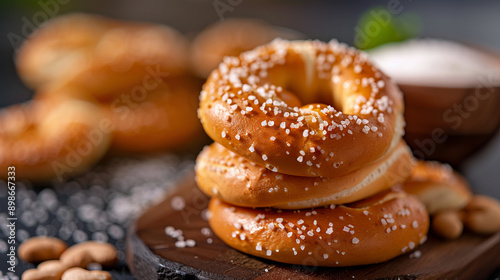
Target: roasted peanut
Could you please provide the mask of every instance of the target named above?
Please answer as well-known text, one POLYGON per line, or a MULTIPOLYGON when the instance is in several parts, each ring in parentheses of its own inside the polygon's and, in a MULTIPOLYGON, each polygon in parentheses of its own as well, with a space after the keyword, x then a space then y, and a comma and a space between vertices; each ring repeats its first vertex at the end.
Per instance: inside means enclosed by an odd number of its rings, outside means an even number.
POLYGON ((435 233, 445 238, 450 239, 454 239, 459 238, 463 231, 463 225, 461 215, 458 211, 448 210, 450 211, 445 211, 436 213, 433 217, 432 224, 432 228, 435 233))
POLYGON ((469 203, 465 208, 465 212, 464 223, 467 228, 474 232, 482 234, 492 234, 500 230, 500 202, 493 198, 487 196, 481 195, 475 195, 469 203))
POLYGON ((59 280, 61 276, 61 274, 56 274, 51 271, 41 271, 37 269, 30 269, 25 271, 22 275, 22 280, 59 280))
POLYGON ((24 272, 22 276, 22 280, 59 280, 67 268, 67 266, 57 260, 50 260, 41 263, 36 269, 31 269, 24 272))
POLYGON ((38 270, 49 271, 61 271, 61 275, 67 268, 68 270, 68 266, 62 263, 61 261, 57 260, 51 260, 47 261, 40 263, 37 267, 38 270))
POLYGON ((62 262, 69 267, 80 267, 85 268, 90 263, 98 263, 103 266, 110 267, 116 263, 117 259, 117 252, 115 247, 110 244, 106 243, 92 241, 88 241, 73 246, 68 249, 61 255, 60 260, 62 262))
POLYGON ((27 262, 36 263, 48 260, 58 259, 61 255, 68 247, 66 243, 59 239, 51 237, 40 236, 31 238, 23 242, 20 246, 18 250, 19 258, 27 262))
POLYGON ((61 280, 111 280, 112 278, 111 274, 109 272, 103 271, 89 271, 82 268, 79 268, 75 267, 77 268, 72 268, 67 270, 62 276, 61 280))

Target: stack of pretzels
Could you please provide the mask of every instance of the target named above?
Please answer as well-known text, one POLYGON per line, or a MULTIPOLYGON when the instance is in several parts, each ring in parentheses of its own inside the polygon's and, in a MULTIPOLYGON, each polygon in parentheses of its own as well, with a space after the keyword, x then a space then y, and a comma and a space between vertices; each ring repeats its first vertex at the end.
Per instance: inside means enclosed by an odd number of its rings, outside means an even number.
POLYGON ((226 57, 205 83, 200 99, 199 117, 206 132, 216 143, 205 148, 197 159, 196 171, 198 186, 211 197, 209 221, 215 234, 230 246, 249 254, 286 263, 328 266, 349 266, 382 262, 413 249, 425 240, 429 225, 429 216, 423 204, 416 198, 392 187, 405 181, 411 174, 414 162, 411 152, 402 139, 404 127, 402 94, 391 80, 371 64, 365 54, 337 42, 275 40, 271 43, 241 54, 237 57, 226 57))

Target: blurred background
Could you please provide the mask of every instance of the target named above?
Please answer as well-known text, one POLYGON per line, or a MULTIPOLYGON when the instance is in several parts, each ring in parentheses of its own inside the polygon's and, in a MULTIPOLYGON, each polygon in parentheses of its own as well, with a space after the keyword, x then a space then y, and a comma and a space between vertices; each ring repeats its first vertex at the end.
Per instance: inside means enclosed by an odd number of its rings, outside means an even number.
MULTIPOLYGON (((254 18, 264 20, 271 24, 295 30, 303 34, 308 38, 328 41, 333 38, 359 48, 368 49, 390 42, 405 40, 411 38, 433 38, 450 40, 476 46, 500 55, 500 1, 467 1, 463 0, 433 1, 394 0, 374 1, 337 1, 325 0, 313 1, 285 0, 277 1, 255 0, 145 0, 141 1, 123 0, 96 1, 98 0, 63 0, 14 1, 0 0, 0 33, 2 37, 0 41, 0 108, 29 100, 34 93, 22 83, 17 74, 14 64, 14 57, 16 50, 27 36, 38 26, 48 19, 71 12, 85 12, 99 14, 118 19, 165 24, 177 29, 191 39, 210 24, 232 18, 254 18), (372 11, 391 11, 391 17, 375 36, 366 41, 359 37, 359 30, 363 30, 369 22, 385 20, 376 17, 372 11)), ((494 132, 479 150, 455 166, 469 179, 475 192, 481 193, 500 198, 500 134, 494 132)), ((123 239, 123 233, 116 234, 116 240, 123 239)), ((125 268, 121 278, 126 277, 128 272, 125 268)), ((192 168, 188 163, 183 163, 185 168, 192 168)), ((52 197, 61 195, 49 191, 52 197)), ((170 175, 179 173, 174 169, 170 175)), ((128 173, 122 170, 117 175, 128 173)), ((64 198, 72 195, 64 193, 64 198)), ((182 158, 175 161, 184 162, 182 158)))

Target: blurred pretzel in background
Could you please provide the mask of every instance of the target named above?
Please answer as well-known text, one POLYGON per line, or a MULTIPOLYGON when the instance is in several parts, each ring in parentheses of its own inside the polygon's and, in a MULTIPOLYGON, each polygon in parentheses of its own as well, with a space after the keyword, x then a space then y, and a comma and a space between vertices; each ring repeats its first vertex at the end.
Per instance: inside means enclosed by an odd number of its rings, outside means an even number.
POLYGON ((256 19, 234 18, 236 19, 229 19, 210 25, 196 36, 191 44, 190 53, 190 65, 193 73, 202 78, 207 78, 212 71, 222 62, 225 56, 236 56, 245 51, 251 50, 258 46, 268 43, 277 38, 293 40, 300 39, 304 39, 305 35, 290 29, 278 27, 256 19))
MULTIPOLYGON (((79 119, 97 119, 89 130, 98 129, 103 133, 103 139, 89 146, 93 152, 79 152, 77 147, 69 147, 82 159, 80 165, 68 167, 70 160, 61 150, 65 143, 56 145, 59 151, 51 150, 52 157, 38 156, 28 143, 24 149, 25 158, 40 160, 21 165, 25 171, 18 174, 25 179, 48 180, 55 177, 62 178, 54 164, 60 163, 67 177, 87 170, 104 155, 109 148, 122 153, 153 152, 185 146, 201 135, 201 126, 196 117, 197 103, 201 80, 190 75, 188 67, 188 56, 189 42, 176 30, 163 25, 118 21, 94 15, 70 14, 55 18, 43 25, 24 42, 16 58, 16 66, 21 79, 35 91, 34 100, 25 106, 26 119, 35 124, 42 123, 43 127, 58 126, 56 122, 45 122, 45 114, 38 113, 38 107, 54 108, 65 107, 64 111, 88 114, 79 119), (96 109, 80 110, 72 105, 87 103, 96 109), (100 123, 105 122, 107 130, 99 128, 100 123), (32 167, 45 164, 41 171, 32 167), (77 99, 79 103, 69 102, 77 99)), ((9 135, 25 135, 32 127, 15 121, 9 128, 9 135)), ((52 141, 45 129, 37 129, 37 137, 50 145, 52 141)), ((18 163, 13 157, 4 153, 0 157, 0 162, 7 164, 18 163)), ((64 127, 60 139, 64 139, 73 129, 64 127)), ((10 116, 11 108, 2 110, 2 116, 10 116)), ((72 118, 74 114, 65 115, 56 119, 72 118)), ((4 140, 4 146, 11 142, 4 140)))

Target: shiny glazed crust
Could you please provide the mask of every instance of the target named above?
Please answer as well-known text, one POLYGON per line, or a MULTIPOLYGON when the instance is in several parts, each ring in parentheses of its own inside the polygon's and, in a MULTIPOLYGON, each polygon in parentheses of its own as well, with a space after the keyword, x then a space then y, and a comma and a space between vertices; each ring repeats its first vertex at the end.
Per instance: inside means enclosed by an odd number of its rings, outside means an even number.
POLYGON ((293 211, 270 209, 254 209, 238 207, 227 204, 216 198, 211 199, 209 221, 213 232, 228 245, 238 250, 255 256, 286 263, 311 266, 349 266, 379 263, 388 260, 413 249, 425 240, 429 225, 429 218, 424 206, 413 196, 400 192, 385 192, 351 205, 319 208, 312 210, 299 210, 293 211))
POLYGON ((401 93, 390 79, 372 65, 365 54, 336 42, 325 43, 317 41, 291 41, 275 40, 269 44, 244 53, 237 57, 226 57, 216 70, 212 72, 201 93, 199 115, 205 130, 212 139, 232 151, 270 170, 289 175, 313 177, 338 177, 372 163, 384 155, 399 142, 403 131, 403 105, 401 93))
POLYGON ((416 195, 425 205, 430 214, 445 210, 459 210, 465 207, 472 197, 472 193, 468 182, 458 173, 452 169, 449 165, 431 161, 425 161, 419 160, 415 166, 410 177, 402 185, 405 192, 416 195))
POLYGON ((332 204, 345 204, 365 198, 405 181, 410 174, 413 166, 413 158, 411 152, 402 140, 392 151, 370 165, 339 177, 330 178, 310 177, 302 177, 276 173, 259 166, 215 143, 205 148, 198 157, 196 167, 196 177, 199 188, 210 196, 217 197, 230 204, 246 207, 273 207, 287 209, 298 209, 315 207, 332 204))

